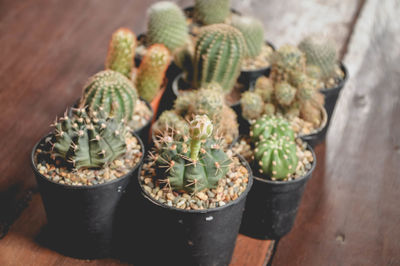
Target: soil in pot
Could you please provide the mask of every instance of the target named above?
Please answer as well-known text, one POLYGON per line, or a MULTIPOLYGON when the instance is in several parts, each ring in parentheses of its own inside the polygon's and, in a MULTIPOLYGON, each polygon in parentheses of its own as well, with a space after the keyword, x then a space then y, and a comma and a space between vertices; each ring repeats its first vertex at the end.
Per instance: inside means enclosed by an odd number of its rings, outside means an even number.
POLYGON ((54 143, 52 135, 43 138, 34 148, 31 155, 32 165, 39 187, 48 220, 47 228, 48 234, 52 238, 47 241, 52 249, 69 256, 86 259, 107 257, 111 255, 113 239, 113 233, 115 229, 116 210, 130 180, 135 173, 143 158, 143 145, 137 135, 128 132, 125 137, 127 149, 125 154, 111 162, 110 166, 99 169, 80 168, 79 170, 72 170, 72 164, 59 158, 51 156, 52 143, 54 143))

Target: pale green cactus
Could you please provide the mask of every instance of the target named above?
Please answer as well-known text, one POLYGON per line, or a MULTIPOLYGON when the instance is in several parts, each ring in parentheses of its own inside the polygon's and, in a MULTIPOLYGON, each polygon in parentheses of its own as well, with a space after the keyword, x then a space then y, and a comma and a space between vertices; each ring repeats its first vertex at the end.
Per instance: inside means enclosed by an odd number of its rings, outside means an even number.
POLYGON ((195 0, 195 8, 194 6, 195 13, 195 17, 197 21, 205 25, 215 24, 220 23, 224 23, 227 18, 231 12, 230 10, 231 2, 230 0, 195 0))
POLYGON ((261 53, 262 47, 264 44, 264 32, 263 25, 261 21, 253 17, 243 16, 234 16, 232 20, 232 25, 240 31, 243 35, 246 42, 247 48, 247 56, 251 58, 255 58, 261 53))

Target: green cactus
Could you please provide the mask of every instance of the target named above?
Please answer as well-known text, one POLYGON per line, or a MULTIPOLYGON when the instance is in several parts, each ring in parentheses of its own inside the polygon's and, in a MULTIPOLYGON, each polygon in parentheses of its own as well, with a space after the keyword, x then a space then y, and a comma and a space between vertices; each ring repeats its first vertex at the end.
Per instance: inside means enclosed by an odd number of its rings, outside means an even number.
POLYGON ((194 84, 196 88, 204 87, 209 83, 218 83, 223 89, 224 93, 229 93, 232 89, 240 73, 241 65, 245 52, 245 42, 242 34, 236 29, 228 25, 222 24, 214 25, 203 27, 200 33, 196 43, 194 59, 194 84))
POLYGON ((296 145, 293 131, 291 128, 289 123, 285 119, 278 117, 273 117, 263 116, 255 122, 252 126, 250 134, 255 147, 254 152, 254 159, 258 162, 259 172, 271 178, 281 180, 291 176, 295 171, 297 166, 298 160, 296 152, 296 145))
POLYGON ((72 117, 64 116, 54 123, 54 138, 52 150, 53 156, 59 157, 72 164, 75 169, 86 168, 99 168, 110 163, 117 158, 126 152, 125 134, 126 130, 124 124, 113 118, 103 118, 106 116, 101 112, 93 112, 90 117, 86 112, 84 108, 80 109, 73 109, 72 117))
POLYGON ((268 115, 270 116, 275 114, 276 110, 275 105, 271 103, 265 103, 264 105, 263 114, 268 115))
POLYGON ((260 76, 256 81, 254 91, 255 93, 259 94, 264 102, 271 102, 273 98, 274 91, 274 87, 272 81, 268 78, 264 76, 260 76))
POLYGON ((147 40, 149 45, 156 44, 156 43, 163 44, 172 52, 178 48, 184 46, 189 36, 188 33, 188 28, 185 16, 180 8, 174 3, 167 1, 163 1, 154 4, 149 8, 148 12, 147 35, 147 40))
POLYGON ((113 70, 119 72, 128 78, 131 79, 132 72, 134 67, 134 60, 136 44, 136 37, 133 32, 126 28, 121 28, 114 32, 110 41, 109 46, 108 52, 105 64, 105 68, 113 70))
POLYGON ((205 88, 200 88, 196 93, 195 101, 193 103, 193 113, 200 115, 205 114, 209 117, 214 121, 216 116, 218 116, 221 112, 225 103, 224 97, 221 89, 205 88))
POLYGON ((331 39, 316 35, 305 37, 298 45, 298 48, 305 53, 307 65, 312 65, 317 66, 320 70, 320 76, 321 80, 327 80, 335 76, 335 68, 337 64, 338 60, 337 52, 335 44, 331 39))
POLYGON ((164 45, 160 44, 155 44, 148 48, 146 53, 138 69, 136 79, 136 86, 138 90, 140 96, 147 101, 151 102, 159 92, 164 80, 165 74, 170 62, 170 55, 168 49, 164 45))
POLYGON ((290 85, 289 83, 285 82, 280 82, 276 84, 275 85, 275 97, 278 103, 284 106, 288 106, 289 105, 294 101, 296 94, 296 88, 290 85))
POLYGON ((189 132, 189 128, 188 124, 182 117, 177 114, 172 110, 167 110, 162 113, 158 119, 154 124, 153 129, 156 134, 156 135, 161 134, 164 132, 173 131, 174 135, 179 137, 180 136, 187 136, 189 132))
POLYGON ((179 141, 168 138, 161 139, 159 144, 160 150, 159 154, 155 159, 158 174, 161 178, 166 179, 168 183, 174 191, 185 191, 188 193, 198 192, 206 188, 214 188, 218 185, 218 181, 225 176, 229 169, 229 165, 231 161, 230 157, 226 154, 220 145, 211 137, 213 129, 213 126, 209 118, 205 115, 201 116, 197 116, 190 122, 188 139, 179 141))
POLYGON ((301 101, 305 101, 311 99, 318 89, 318 81, 312 78, 308 77, 306 73, 300 72, 292 72, 290 76, 290 84, 296 88, 297 88, 298 92, 297 93, 297 98, 301 101))
POLYGON ((262 22, 256 18, 244 16, 234 16, 232 20, 232 25, 240 31, 243 35, 246 42, 247 48, 247 56, 251 58, 255 58, 261 53, 262 47, 264 44, 264 31, 262 22))
POLYGON ((181 92, 177 98, 174 102, 174 106, 173 107, 176 113, 182 116, 183 117, 190 112, 189 111, 189 110, 192 105, 195 101, 195 99, 197 91, 193 90, 194 91, 187 91, 181 92))
POLYGON ((250 120, 256 119, 261 116, 261 115, 264 110, 264 104, 262 99, 260 95, 254 92, 248 91, 247 91, 242 94, 241 100, 242 116, 247 119, 250 120))
POLYGON ((125 119, 126 121, 130 121, 132 117, 138 97, 136 90, 130 80, 120 73, 112 70, 105 70, 96 74, 90 78, 84 87, 83 91, 83 95, 80 101, 79 106, 80 108, 87 107, 91 114, 101 108, 107 116, 111 116, 120 119, 125 119))
POLYGON ((231 2, 230 0, 195 0, 195 8, 194 6, 196 22, 197 21, 205 25, 215 24, 220 23, 224 23, 227 18, 231 12, 230 10, 231 2))
POLYGON ((290 73, 294 71, 301 72, 305 72, 305 64, 306 60, 304 55, 297 47, 289 45, 282 45, 278 50, 274 52, 272 56, 271 73, 271 79, 275 82, 288 81, 290 73))

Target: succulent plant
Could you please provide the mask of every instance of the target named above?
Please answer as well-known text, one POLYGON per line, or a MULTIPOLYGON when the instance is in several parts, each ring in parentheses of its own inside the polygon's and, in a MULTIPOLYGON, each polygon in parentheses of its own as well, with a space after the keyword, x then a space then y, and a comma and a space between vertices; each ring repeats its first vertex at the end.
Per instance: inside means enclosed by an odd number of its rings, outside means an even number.
POLYGON ((99 168, 110 163, 117 158, 126 153, 125 133, 126 131, 123 123, 113 118, 106 118, 102 112, 93 112, 90 117, 84 108, 80 109, 74 109, 71 117, 65 115, 54 123, 54 137, 52 151, 52 156, 59 157, 72 164, 75 169, 86 168, 99 168))
POLYGON ((260 95, 254 92, 248 91, 247 91, 242 94, 241 101, 242 114, 245 119, 251 120, 259 118, 264 110, 264 104, 263 100, 260 95))
POLYGON ((196 96, 192 104, 193 108, 192 112, 199 115, 205 114, 213 120, 222 112, 223 107, 225 104, 224 100, 224 96, 221 89, 217 90, 210 88, 206 88, 197 90, 196 96))
POLYGON ((245 54, 246 45, 242 34, 236 29, 231 26, 223 24, 217 24, 208 26, 202 28, 197 40, 195 48, 194 60, 194 84, 196 88, 204 87, 209 83, 217 83, 222 87, 224 92, 227 93, 231 91, 240 73, 241 64, 245 54))
POLYGON ((335 70, 338 60, 337 52, 335 44, 331 39, 316 35, 312 35, 305 38, 300 42, 298 46, 301 51, 305 53, 307 65, 312 65, 318 67, 320 71, 319 74, 320 74, 319 79, 326 80, 335 76, 335 70))
POLYGON ((182 136, 186 136, 188 135, 189 127, 187 122, 182 117, 177 114, 172 110, 167 110, 162 113, 158 119, 154 124, 153 129, 155 131, 156 135, 162 134, 164 132, 172 131, 174 135, 179 137, 182 136))
POLYGON ((213 125, 210 120, 206 115, 198 115, 190 122, 188 138, 178 141, 167 137, 159 140, 159 154, 155 157, 156 169, 160 177, 165 180, 168 185, 175 191, 185 191, 188 193, 198 192, 206 188, 214 188, 218 185, 218 181, 225 176, 229 169, 229 165, 231 161, 230 157, 226 154, 220 145, 211 137, 213 129, 213 125))
POLYGON ((257 79, 255 84, 254 91, 255 93, 259 94, 264 102, 271 102, 273 98, 274 91, 274 87, 272 81, 268 78, 264 76, 262 76, 257 79))
POLYGON ((294 71, 301 72, 305 72, 305 66, 306 60, 304 55, 297 47, 289 45, 282 45, 278 50, 274 52, 272 56, 271 73, 271 79, 275 82, 288 81, 290 73, 294 71))
POLYGON ((133 32, 126 28, 120 28, 114 32, 110 41, 109 46, 107 57, 105 64, 105 68, 113 70, 119 72, 128 78, 131 79, 132 72, 134 67, 134 60, 136 44, 136 37, 133 32))
POLYGON ((224 23, 226 19, 229 15, 231 13, 230 9, 231 1, 229 0, 195 0, 195 8, 194 6, 195 13, 195 17, 197 21, 205 25, 215 24, 220 23, 224 23))
POLYGON ((257 57, 261 53, 262 47, 264 44, 264 32, 263 25, 261 21, 253 17, 243 16, 234 16, 232 20, 232 25, 240 31, 243 35, 246 42, 247 48, 247 56, 251 58, 257 57))
POLYGON ((175 101, 173 107, 176 113, 184 117, 185 115, 189 113, 189 110, 195 100, 195 96, 197 93, 198 92, 194 90, 192 91, 185 91, 179 94, 179 95, 175 101))
POLYGON ((280 82, 275 84, 275 97, 278 103, 284 106, 288 106, 289 105, 294 101, 296 94, 296 88, 290 85, 289 83, 285 82, 280 82))
POLYGON ((137 99, 138 99, 137 92, 132 83, 129 79, 120 73, 112 70, 105 70, 96 74, 90 78, 84 87, 83 91, 83 95, 80 101, 79 106, 80 108, 87 107, 91 114, 92 113, 101 109, 108 116, 114 117, 118 119, 124 119, 127 121, 131 120, 135 107, 137 99))
POLYGON ((184 46, 189 36, 188 33, 188 28, 185 16, 180 8, 174 3, 167 1, 162 1, 152 5, 148 11, 147 36, 147 40, 149 45, 156 44, 156 43, 163 44, 172 52, 178 48, 184 46))
POLYGON ((155 44, 149 47, 138 69, 136 78, 135 82, 140 96, 150 103, 159 92, 164 80, 165 74, 170 62, 170 54, 168 50, 164 45, 160 44, 155 44))
POLYGON ((256 121, 252 126, 250 134, 255 148, 254 151, 254 157, 258 164, 259 168, 259 172, 271 178, 280 180, 289 177, 295 172, 297 166, 298 160, 296 152, 296 147, 294 133, 289 123, 284 118, 271 116, 263 116, 256 121))

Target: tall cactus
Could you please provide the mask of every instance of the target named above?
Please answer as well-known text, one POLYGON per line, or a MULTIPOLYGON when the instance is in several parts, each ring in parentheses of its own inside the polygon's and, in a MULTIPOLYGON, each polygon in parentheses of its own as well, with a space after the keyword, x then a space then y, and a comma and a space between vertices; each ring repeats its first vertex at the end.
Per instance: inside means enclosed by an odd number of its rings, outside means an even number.
POLYGON ((264 32, 263 25, 261 21, 253 17, 243 16, 235 16, 232 20, 232 25, 240 31, 243 35, 246 42, 247 48, 247 56, 251 58, 257 57, 261 53, 262 47, 264 44, 264 32))
POLYGON ((282 118, 264 116, 259 119, 252 126, 250 134, 255 147, 254 154, 255 159, 258 163, 259 171, 263 174, 269 177, 280 180, 288 177, 296 171, 298 160, 296 152, 296 146, 294 137, 294 133, 287 121, 282 118))
POLYGON ((128 78, 131 79, 132 72, 134 67, 134 60, 136 45, 136 37, 133 32, 126 28, 120 28, 114 32, 110 41, 109 46, 108 52, 105 64, 105 68, 113 70, 119 72, 128 78))
POLYGON ((245 54, 245 42, 242 34, 236 29, 231 26, 223 24, 216 24, 202 28, 196 43, 194 59, 194 84, 196 88, 204 87, 209 83, 219 83, 221 86, 226 94, 231 91, 240 73, 240 71, 242 60, 245 54))
POLYGON ((218 181, 225 176, 229 169, 229 165, 231 161, 230 157, 225 153, 222 147, 211 138, 213 126, 210 120, 206 115, 197 116, 190 122, 189 131, 189 139, 177 141, 170 138, 164 138, 158 143, 160 147, 160 151, 155 161, 158 174, 161 178, 166 179, 173 190, 178 191, 185 191, 188 193, 198 192, 206 188, 214 188, 218 185, 218 181))
POLYGON ((116 117, 118 119, 124 119, 128 121, 132 119, 133 114, 138 97, 137 92, 132 83, 129 79, 120 73, 112 70, 105 70, 96 74, 90 78, 84 87, 83 91, 83 95, 80 101, 79 106, 80 108, 87 107, 91 113, 97 111, 101 108, 105 113, 108 116, 116 117))
POLYGON ((220 23, 224 23, 226 19, 230 14, 230 10, 231 0, 195 0, 195 17, 197 21, 205 25, 215 24, 220 23))
POLYGON ((138 90, 140 96, 147 101, 151 102, 159 91, 163 83, 166 71, 169 65, 170 61, 170 54, 168 50, 164 45, 160 44, 156 44, 149 47, 139 67, 136 78, 136 86, 138 90))
POLYGON ((174 3, 167 1, 163 1, 154 4, 149 8, 148 12, 147 35, 147 40, 150 45, 158 43, 163 44, 172 52, 178 48, 183 46, 186 42, 189 37, 188 32, 189 32, 185 16, 180 8, 174 3))
POLYGON ((93 112, 91 116, 86 113, 85 109, 73 109, 73 113, 72 117, 64 116, 54 123, 54 141, 52 151, 53 155, 63 158, 67 162, 71 162, 75 169, 86 168, 99 168, 111 162, 126 152, 125 133, 126 132, 124 124, 113 118, 107 118, 100 112, 93 112))

